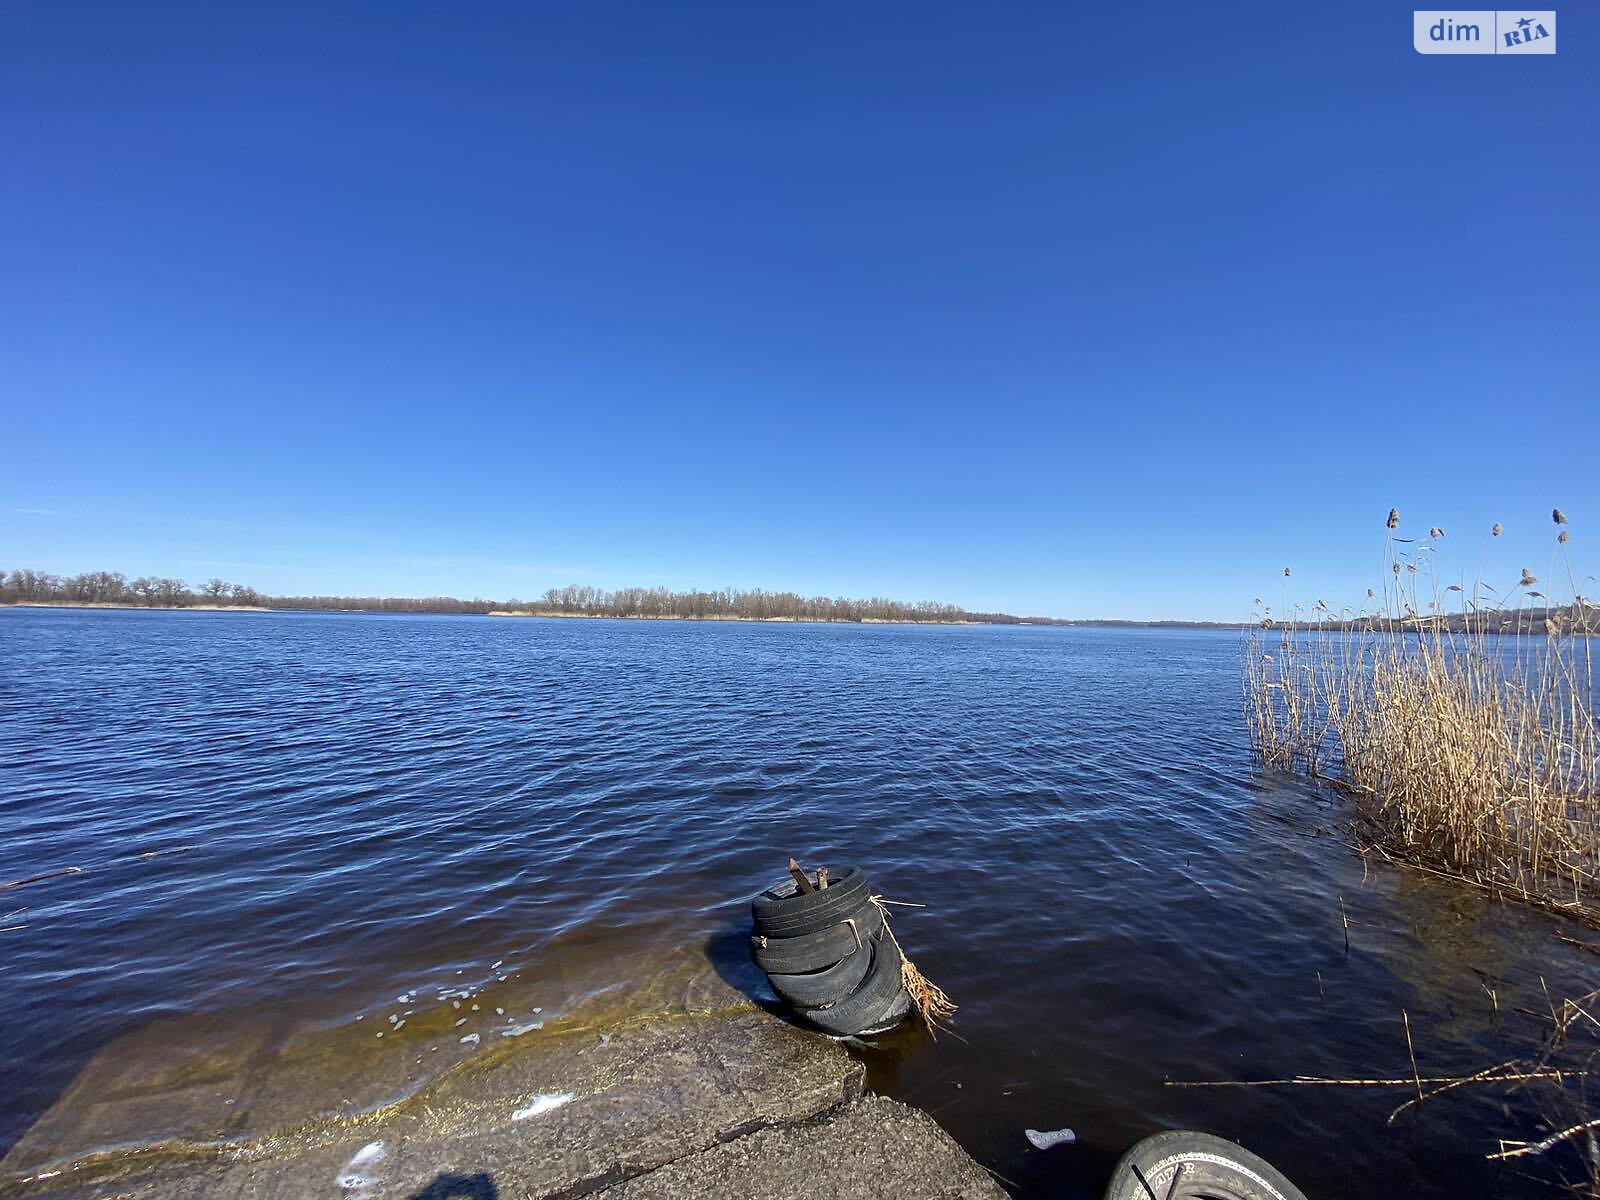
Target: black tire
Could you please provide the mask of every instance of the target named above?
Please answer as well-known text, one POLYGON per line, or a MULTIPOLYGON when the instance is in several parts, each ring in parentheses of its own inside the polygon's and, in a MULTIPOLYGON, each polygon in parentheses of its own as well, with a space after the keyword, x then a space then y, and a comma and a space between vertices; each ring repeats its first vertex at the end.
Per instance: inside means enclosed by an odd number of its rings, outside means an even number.
POLYGON ((796 1006, 816 1006, 834 1003, 848 995, 862 982, 871 964, 871 952, 867 945, 834 964, 815 972, 796 974, 768 974, 768 980, 775 992, 783 999, 796 1006))
POLYGON ((894 999, 887 1010, 875 1018, 857 1035, 867 1037, 885 1033, 899 1025, 910 1014, 912 1006, 910 997, 903 989, 894 999))
POLYGON ((795 937, 824 930, 855 914, 857 909, 867 902, 870 892, 865 874, 860 867, 831 868, 828 888, 801 894, 794 879, 786 879, 764 891, 754 899, 751 906, 756 932, 771 937, 795 937))
POLYGON ((1169 1131, 1145 1138, 1126 1152, 1116 1166, 1103 1200, 1148 1200, 1151 1193, 1165 1200, 1301 1200, 1306 1197, 1271 1164, 1234 1143, 1212 1135, 1190 1131, 1169 1131))
POLYGON ((798 937, 781 938, 758 935, 751 938, 752 958, 768 974, 801 974, 825 969, 853 954, 883 928, 882 910, 870 902, 859 915, 816 933, 798 937))
POLYGON ((854 1035, 873 1027, 873 1022, 882 1019, 901 990, 901 955, 895 943, 885 935, 873 939, 871 946, 873 961, 865 978, 856 990, 831 1006, 802 1008, 798 1010, 807 1021, 823 1031, 840 1036, 854 1035))

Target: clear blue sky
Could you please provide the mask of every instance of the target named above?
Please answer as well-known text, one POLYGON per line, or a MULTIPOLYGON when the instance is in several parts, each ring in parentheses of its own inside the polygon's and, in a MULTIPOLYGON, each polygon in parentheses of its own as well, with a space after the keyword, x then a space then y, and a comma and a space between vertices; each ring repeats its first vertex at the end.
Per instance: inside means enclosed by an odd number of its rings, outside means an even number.
POLYGON ((1560 53, 1553 57, 1418 57, 1408 7, 1370 5, 724 4, 56 4, 25 0, 0 10, 0 566, 226 577, 277 592, 533 596, 551 584, 748 586, 931 599, 1037 614, 1237 618, 1293 564, 1296 594, 1337 604, 1362 595, 1381 554, 1384 513, 1399 504, 1412 531, 1440 523, 1472 567, 1496 519, 1489 573, 1548 563, 1551 505, 1568 510, 1578 551, 1600 533, 1600 154, 1600 24, 1592 5, 1560 10, 1560 53))

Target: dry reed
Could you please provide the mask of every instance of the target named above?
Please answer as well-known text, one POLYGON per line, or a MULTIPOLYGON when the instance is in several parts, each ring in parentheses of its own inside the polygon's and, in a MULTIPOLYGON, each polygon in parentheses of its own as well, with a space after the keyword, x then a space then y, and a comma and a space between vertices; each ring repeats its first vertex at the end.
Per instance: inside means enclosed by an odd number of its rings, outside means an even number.
POLYGON ((936 1038, 938 1030, 953 1017, 958 1007, 940 987, 928 980, 906 954, 891 926, 888 905, 897 904, 904 907, 925 907, 921 905, 886 900, 879 896, 872 896, 872 900, 882 912, 885 931, 901 957, 901 984, 913 1007, 929 1033, 936 1038))
MULTIPOLYGON (((1435 526, 1422 542, 1398 537, 1399 512, 1389 512, 1383 582, 1359 611, 1335 614, 1322 602, 1259 612, 1246 647, 1244 674, 1246 717, 1254 751, 1264 765, 1334 781, 1352 796, 1379 847, 1389 854, 1533 903, 1600 922, 1600 743, 1597 739, 1589 632, 1596 631, 1596 608, 1581 596, 1567 558, 1567 530, 1561 527, 1551 565, 1565 575, 1571 593, 1560 603, 1547 598, 1532 570, 1524 567, 1515 592, 1503 598, 1483 578, 1447 584, 1435 567, 1443 531, 1435 526)), ((1552 520, 1565 527, 1566 517, 1558 508, 1552 520)))

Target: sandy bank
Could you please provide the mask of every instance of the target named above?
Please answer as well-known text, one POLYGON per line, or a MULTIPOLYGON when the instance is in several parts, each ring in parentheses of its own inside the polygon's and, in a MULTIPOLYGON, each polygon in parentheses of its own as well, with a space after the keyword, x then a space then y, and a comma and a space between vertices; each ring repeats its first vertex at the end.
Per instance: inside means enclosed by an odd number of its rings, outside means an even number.
POLYGON ((116 603, 47 601, 29 601, 25 602, 4 602, 0 607, 17 608, 98 609, 140 611, 268 612, 273 610, 264 606, 211 604, 201 603, 182 605, 143 605, 116 603))
POLYGON ((571 619, 666 621, 707 621, 747 623, 877 624, 936 625, 970 625, 978 622, 954 621, 895 621, 879 618, 863 618, 859 621, 816 618, 800 618, 785 616, 757 618, 721 615, 687 616, 679 614, 648 615, 644 614, 624 614, 620 615, 545 611, 491 610, 486 615, 492 617, 571 619))

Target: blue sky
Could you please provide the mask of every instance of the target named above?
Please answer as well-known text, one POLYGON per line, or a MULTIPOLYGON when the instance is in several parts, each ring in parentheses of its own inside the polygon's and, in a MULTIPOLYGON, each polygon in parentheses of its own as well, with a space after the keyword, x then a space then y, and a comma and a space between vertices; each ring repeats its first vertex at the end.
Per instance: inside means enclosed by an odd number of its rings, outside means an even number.
POLYGON ((1548 562, 1551 506, 1567 509, 1578 554, 1599 524, 1600 157, 1595 154, 1600 26, 1588 8, 1563 9, 1556 57, 1418 57, 1408 10, 1389 5, 1101 8, 1016 4, 19 5, 0 12, 0 202, 0 565, 232 578, 272 592, 532 596, 551 584, 746 586, 922 598, 1045 615, 1237 618, 1293 564, 1295 594, 1339 604, 1362 595, 1380 559, 1385 512, 1398 504, 1413 532, 1438 523, 1470 569, 1487 550, 1489 577, 1548 562))

